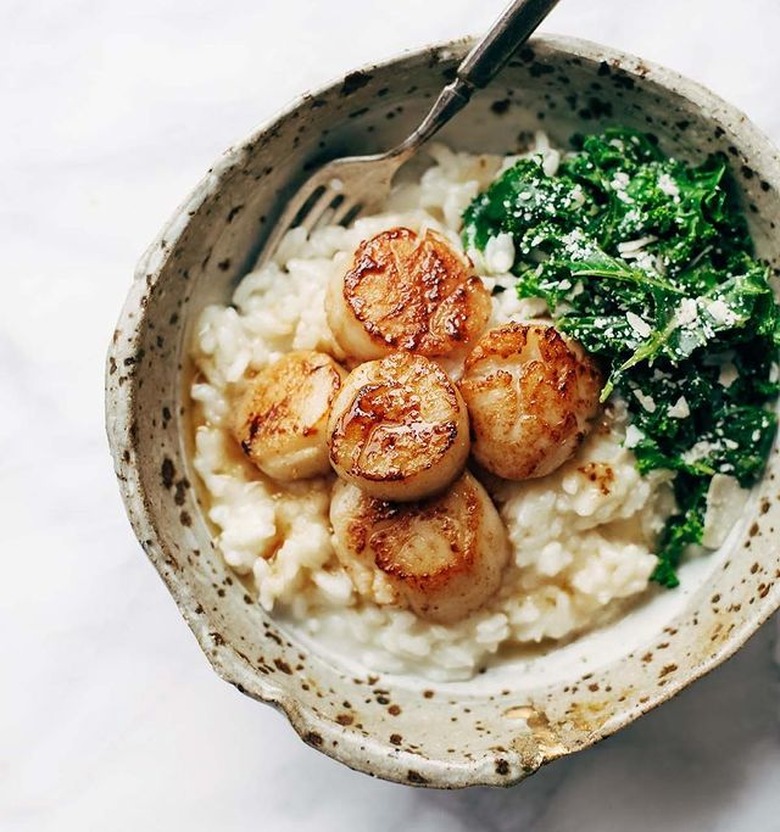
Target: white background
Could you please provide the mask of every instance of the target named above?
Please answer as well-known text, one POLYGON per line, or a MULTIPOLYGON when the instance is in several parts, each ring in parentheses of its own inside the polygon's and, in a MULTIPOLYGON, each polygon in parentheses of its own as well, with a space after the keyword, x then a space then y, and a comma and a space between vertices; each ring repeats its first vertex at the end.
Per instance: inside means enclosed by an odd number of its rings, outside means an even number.
MULTIPOLYGON (((587 752, 553 765, 515 789, 436 793, 383 783, 352 772, 304 746, 279 714, 237 693, 213 674, 159 579, 133 538, 119 501, 102 425, 103 357, 138 255, 215 158, 300 93, 362 64, 437 40, 483 31, 503 4, 463 0, 132 0, 2 0, 0 11, 0 461, 1 572, 0 593, 0 830, 318 830, 511 830, 596 832, 658 830, 780 830, 780 750, 772 627, 765 627, 732 661, 654 713, 587 752)), ((775 0, 588 0, 564 0, 541 30, 590 38, 666 64, 704 83, 741 108, 780 144, 780 4, 775 0)))

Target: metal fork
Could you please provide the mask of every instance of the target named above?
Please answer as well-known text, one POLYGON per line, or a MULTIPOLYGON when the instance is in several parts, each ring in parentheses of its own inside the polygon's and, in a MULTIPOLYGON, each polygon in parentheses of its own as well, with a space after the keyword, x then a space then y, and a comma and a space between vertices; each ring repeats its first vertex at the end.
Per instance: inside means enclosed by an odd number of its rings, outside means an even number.
POLYGON ((395 148, 380 154, 340 158, 328 162, 311 176, 288 202, 261 250, 255 267, 261 266, 272 257, 284 235, 293 227, 303 227, 308 233, 326 218, 329 223, 346 225, 361 213, 377 206, 387 197, 396 172, 423 144, 468 103, 473 92, 486 86, 506 63, 515 51, 533 32, 555 6, 559 0, 514 0, 460 64, 454 81, 444 87, 431 109, 414 132, 395 148))

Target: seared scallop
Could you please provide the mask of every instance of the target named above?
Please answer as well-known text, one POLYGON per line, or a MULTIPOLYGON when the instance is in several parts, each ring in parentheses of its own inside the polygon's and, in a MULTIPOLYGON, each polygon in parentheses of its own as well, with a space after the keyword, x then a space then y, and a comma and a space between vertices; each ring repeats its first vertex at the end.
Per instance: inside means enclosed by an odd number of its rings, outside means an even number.
POLYGON ((331 464, 339 476, 377 498, 389 500, 415 500, 445 488, 463 470, 469 449, 468 417, 465 403, 453 382, 437 364, 426 358, 408 353, 395 353, 380 360, 367 362, 359 366, 347 377, 333 403, 328 429, 331 464))
POLYGON ((254 376, 235 407, 232 430, 243 451, 256 466, 270 477, 280 480, 294 480, 328 473, 330 469, 327 440, 327 423, 331 405, 347 372, 327 354, 311 351, 297 351, 286 354, 276 362, 264 368, 254 376))
POLYGON ((590 428, 590 421, 598 412, 602 378, 595 363, 576 342, 564 337, 552 326, 509 323, 491 330, 484 335, 466 359, 460 389, 468 407, 473 441, 472 452, 476 460, 491 473, 513 481, 544 476, 557 468, 572 455, 590 428))
POLYGON ((506 530, 488 494, 472 475, 466 472, 441 494, 419 502, 393 503, 372 498, 354 486, 341 481, 335 486, 330 511, 336 553, 359 594, 377 603, 407 606, 424 619, 445 624, 458 621, 481 607, 497 590, 510 553, 506 530))
POLYGON ((335 273, 328 288, 326 303, 328 323, 336 339, 347 355, 358 360, 371 360, 399 350, 413 352, 426 356, 444 356, 464 351, 484 330, 491 312, 490 294, 468 260, 457 253, 442 236, 430 230, 420 234, 406 227, 395 227, 359 244, 346 275, 335 273))

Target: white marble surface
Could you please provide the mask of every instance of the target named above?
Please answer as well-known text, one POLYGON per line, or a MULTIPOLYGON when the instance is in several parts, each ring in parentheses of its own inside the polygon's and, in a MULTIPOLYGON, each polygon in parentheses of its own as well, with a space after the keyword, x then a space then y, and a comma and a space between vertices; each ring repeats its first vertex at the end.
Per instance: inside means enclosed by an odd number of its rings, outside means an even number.
MULTIPOLYGON (((664 707, 591 750, 551 766, 516 789, 433 793, 382 783, 350 771, 303 746, 279 714, 238 694, 214 675, 132 535, 119 500, 102 426, 103 356, 138 255, 215 157, 299 93, 362 63, 437 39, 483 30, 502 4, 458 0, 334 0, 227 0, 102 0, 3 0, 0 36, 2 301, 0 308, 0 508, 4 573, 0 588, 0 830, 318 830, 531 830, 535 832, 654 830, 780 830, 780 744, 772 627, 765 627, 733 660, 664 707)), ((542 29, 587 37, 639 53, 699 79, 741 107, 779 144, 780 6, 776 0, 656 0, 652 3, 617 0, 564 1, 542 29)))

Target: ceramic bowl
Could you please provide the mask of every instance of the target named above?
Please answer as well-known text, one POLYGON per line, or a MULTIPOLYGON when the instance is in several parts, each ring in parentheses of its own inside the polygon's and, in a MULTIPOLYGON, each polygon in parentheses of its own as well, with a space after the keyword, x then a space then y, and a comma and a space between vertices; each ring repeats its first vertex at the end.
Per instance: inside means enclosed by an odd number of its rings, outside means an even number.
MULTIPOLYGON (((682 588, 656 596, 649 604, 613 625, 546 654, 482 674, 469 682, 443 684, 345 667, 281 629, 253 600, 220 558, 207 525, 189 457, 187 389, 191 371, 187 349, 194 320, 205 304, 225 300, 256 254, 284 195, 290 193, 320 161, 343 154, 375 152, 392 146, 412 130, 471 44, 465 41, 441 45, 365 69, 302 99, 243 143, 227 151, 187 199, 141 261, 111 345, 107 370, 107 424, 120 487, 136 534, 217 673, 247 695, 281 708, 306 743, 354 768, 392 781, 439 787, 515 783, 548 762, 591 745, 667 699, 731 655, 780 604, 780 548, 773 543, 780 524, 777 450, 773 452, 765 478, 752 494, 747 513, 722 549, 685 570, 682 588)), ((710 152, 722 151, 730 162, 759 252, 776 270, 780 263, 780 164, 776 152, 740 112, 678 74, 599 45, 550 36, 533 40, 441 135, 442 140, 462 150, 511 152, 522 132, 543 127, 555 142, 566 144, 572 133, 619 123, 654 132, 667 152, 698 160, 710 152)))

